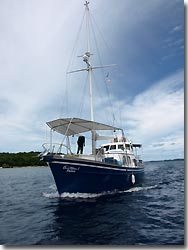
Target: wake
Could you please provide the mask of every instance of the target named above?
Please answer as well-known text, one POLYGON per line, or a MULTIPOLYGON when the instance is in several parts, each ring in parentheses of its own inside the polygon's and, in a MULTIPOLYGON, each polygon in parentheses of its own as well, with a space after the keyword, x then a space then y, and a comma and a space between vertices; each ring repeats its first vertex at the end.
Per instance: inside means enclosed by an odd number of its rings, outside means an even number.
POLYGON ((152 186, 140 187, 134 187, 130 189, 126 190, 118 191, 120 190, 108 191, 103 192, 99 193, 73 193, 65 192, 61 194, 61 195, 57 192, 55 185, 51 185, 49 188, 56 190, 56 192, 49 193, 43 192, 42 195, 47 198, 60 198, 77 199, 88 199, 97 198, 103 196, 112 195, 117 194, 137 192, 145 191, 156 188, 158 186, 156 185, 152 186))

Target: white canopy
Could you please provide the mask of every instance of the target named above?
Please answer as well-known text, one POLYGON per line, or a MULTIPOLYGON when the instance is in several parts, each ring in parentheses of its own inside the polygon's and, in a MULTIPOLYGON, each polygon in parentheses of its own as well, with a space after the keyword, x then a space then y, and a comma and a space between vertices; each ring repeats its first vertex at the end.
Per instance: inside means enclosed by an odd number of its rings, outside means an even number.
POLYGON ((95 130, 93 131, 100 130, 122 130, 119 128, 115 127, 92 121, 82 119, 78 118, 61 118, 48 122, 47 121, 47 125, 53 130, 61 134, 68 136, 77 134, 85 132, 95 130))

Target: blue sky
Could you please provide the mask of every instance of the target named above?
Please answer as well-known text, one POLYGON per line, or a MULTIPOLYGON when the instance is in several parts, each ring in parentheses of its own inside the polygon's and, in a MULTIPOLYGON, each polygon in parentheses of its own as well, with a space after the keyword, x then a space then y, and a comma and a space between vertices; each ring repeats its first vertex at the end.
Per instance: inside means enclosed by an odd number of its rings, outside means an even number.
MULTIPOLYGON (((97 104, 95 108, 95 116, 98 121, 105 122, 111 121, 111 112, 109 103, 113 103, 113 109, 118 125, 122 125, 127 136, 134 141, 143 143, 144 160, 152 160, 182 158, 184 153, 184 2, 179 0, 168 1, 164 0, 90 0, 91 14, 100 29, 103 38, 98 42, 102 64, 117 63, 117 68, 105 70, 103 74, 108 74, 111 81, 107 86, 110 93, 110 97, 104 93, 97 77, 95 79, 97 90, 95 99, 97 104)), ((0 152, 38 151, 42 150, 41 145, 46 137, 46 130, 45 123, 66 114, 63 104, 66 88, 66 72, 84 10, 82 0, 40 0, 36 1, 30 0, 0 0, 0 84, 1 88, 0 97, 0 135, 1 141, 0 152)), ((86 81, 78 74, 69 88, 69 92, 73 96, 69 108, 69 115, 77 115, 77 96, 82 97, 81 90, 88 91, 79 86, 80 82, 86 81)), ((93 62, 97 61, 97 52, 94 47, 93 62)), ((85 48, 78 47, 77 53, 85 52, 85 48)), ((85 66, 81 60, 81 67, 85 66)), ((78 57, 76 63, 80 63, 78 57)), ((100 34, 97 30, 96 36, 100 34)))

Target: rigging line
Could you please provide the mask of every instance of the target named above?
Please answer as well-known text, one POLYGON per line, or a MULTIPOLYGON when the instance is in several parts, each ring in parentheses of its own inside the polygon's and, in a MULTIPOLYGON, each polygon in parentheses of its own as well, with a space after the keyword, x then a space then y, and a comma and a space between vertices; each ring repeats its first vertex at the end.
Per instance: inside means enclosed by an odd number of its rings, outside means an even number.
MULTIPOLYGON (((105 74, 104 68, 101 68, 101 71, 103 76, 103 80, 105 83, 105 85, 108 97, 109 98, 109 102, 112 112, 113 121, 113 125, 114 125, 115 115, 113 108, 113 106, 111 100, 109 91, 108 87, 106 83, 105 74)), ((92 22, 94 18, 92 16, 91 23, 90 21, 92 30, 93 33, 96 46, 98 58, 99 58, 100 65, 102 65, 102 61, 99 51, 98 43, 97 42, 96 35, 94 29, 93 24, 92 22)))
POLYGON ((61 99, 62 101, 61 100, 60 111, 60 117, 63 116, 63 112, 65 116, 68 116, 69 111, 68 106, 68 84, 69 86, 68 81, 68 76, 66 75, 65 87, 64 92, 63 98, 61 99))
MULTIPOLYGON (((104 80, 107 93, 109 97, 110 105, 112 109, 113 121, 113 125, 116 125, 114 124, 115 120, 117 122, 115 115, 116 112, 114 112, 114 109, 111 101, 109 87, 108 89, 108 84, 106 80, 106 79, 104 80)), ((97 29, 99 34, 101 35, 103 41, 106 46, 106 47, 109 52, 108 54, 112 53, 111 52, 107 42, 106 41, 103 35, 103 34, 100 29, 96 22, 94 17, 92 15, 92 20, 94 23, 97 29)), ((120 121, 122 124, 121 113, 120 115, 120 121)), ((116 67, 119 69, 119 68, 118 64, 116 67)), ((104 75, 104 70, 103 73, 104 75)))
POLYGON ((102 99, 102 96, 100 91, 100 87, 97 80, 96 81, 96 77, 93 73, 93 81, 94 79, 93 83, 97 86, 96 87, 97 92, 101 99, 102 99))
MULTIPOLYGON (((95 20, 94 16, 90 13, 92 20, 96 27, 105 45, 108 51, 109 52, 111 52, 110 48, 109 48, 108 44, 105 39, 102 32, 101 31, 98 25, 97 26, 97 22, 95 20)), ((107 53, 109 54, 111 53, 109 53, 107 53)))
POLYGON ((73 49, 71 55, 67 68, 66 72, 68 72, 71 67, 71 65, 73 62, 73 60, 75 52, 77 46, 76 46, 78 43, 78 41, 80 37, 81 30, 83 26, 84 19, 85 19, 86 12, 84 9, 83 17, 82 17, 80 26, 77 34, 73 49))
MULTIPOLYGON (((93 82, 96 86, 96 91, 100 97, 102 101, 104 99, 101 94, 99 85, 97 80, 96 79, 95 75, 93 73, 93 82)), ((114 117, 114 113, 112 111, 113 119, 112 124, 114 127, 114 119, 115 121, 114 117)), ((109 122, 110 123, 112 122, 109 120, 109 116, 106 116, 109 122)), ((108 98, 108 102, 110 99, 111 98, 108 98)), ((112 133, 113 135, 113 132, 112 133)))
POLYGON ((87 82, 88 84, 88 74, 86 74, 84 86, 83 94, 81 100, 80 109, 78 113, 79 113, 79 114, 81 118, 81 114, 82 114, 85 101, 86 97, 85 99, 86 94, 86 90, 88 85, 87 82))
MULTIPOLYGON (((105 39, 103 34, 100 29, 93 15, 91 14, 90 14, 92 18, 93 24, 94 22, 96 29, 97 27, 97 30, 101 37, 107 49, 108 54, 111 54, 111 51, 109 46, 108 45, 108 44, 105 39)), ((106 80, 104 80, 106 88, 107 88, 107 93, 109 96, 109 93, 108 84, 106 84, 106 80)), ((113 115, 115 119, 115 117, 114 112, 113 110, 113 115)), ((117 68, 119 69, 119 67, 117 64, 116 67, 117 68)), ((111 97, 110 100, 111 102, 111 97)), ((111 105, 112 107, 112 104, 111 105)))
MULTIPOLYGON (((65 90, 64 95, 62 99, 62 103, 60 107, 60 116, 63 115, 63 109, 65 106, 64 112, 67 117, 69 115, 69 111, 68 94, 68 88, 70 81, 70 76, 68 77, 66 73, 66 75, 65 90)), ((74 57, 75 52, 76 54, 76 46, 80 37, 81 30, 83 26, 84 18, 85 20, 86 11, 84 11, 81 21, 81 22, 74 44, 70 59, 68 63, 66 72, 70 69, 73 63, 74 57)))

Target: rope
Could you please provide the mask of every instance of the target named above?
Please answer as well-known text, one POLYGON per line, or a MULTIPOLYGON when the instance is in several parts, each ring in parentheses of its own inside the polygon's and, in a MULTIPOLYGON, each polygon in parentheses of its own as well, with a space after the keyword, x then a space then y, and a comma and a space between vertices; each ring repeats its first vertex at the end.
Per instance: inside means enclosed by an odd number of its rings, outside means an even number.
MULTIPOLYGON (((113 119, 113 126, 114 124, 115 118, 115 114, 114 112, 112 103, 110 94, 108 86, 106 82, 105 72, 104 68, 101 68, 101 72, 103 77, 103 81, 105 84, 106 91, 108 96, 108 99, 110 107, 111 112, 113 119)), ((101 66, 103 65, 98 45, 95 32, 93 22, 92 22, 93 20, 100 34, 102 34, 102 32, 100 32, 100 30, 97 25, 94 18, 93 17, 92 15, 91 18, 92 16, 91 21, 91 28, 93 33, 96 46, 98 58, 99 58, 99 62, 101 66)), ((105 44, 108 49, 109 49, 105 40, 104 39, 103 35, 101 35, 105 44)), ((96 89, 99 90, 99 88, 96 89)), ((109 119, 109 116, 108 117, 109 119)))
POLYGON ((85 18, 86 13, 84 10, 84 12, 81 23, 79 29, 78 33, 77 34, 73 49, 71 55, 70 60, 67 67, 67 71, 65 72, 68 72, 71 67, 72 64, 75 57, 74 54, 75 56, 76 52, 75 54, 76 50, 80 36, 82 27, 83 27, 83 23, 85 18))
POLYGON ((87 74, 85 79, 84 90, 82 96, 80 105, 79 112, 78 112, 80 117, 82 117, 83 109, 85 103, 86 97, 85 99, 86 95, 86 90, 88 86, 88 74, 87 74))

